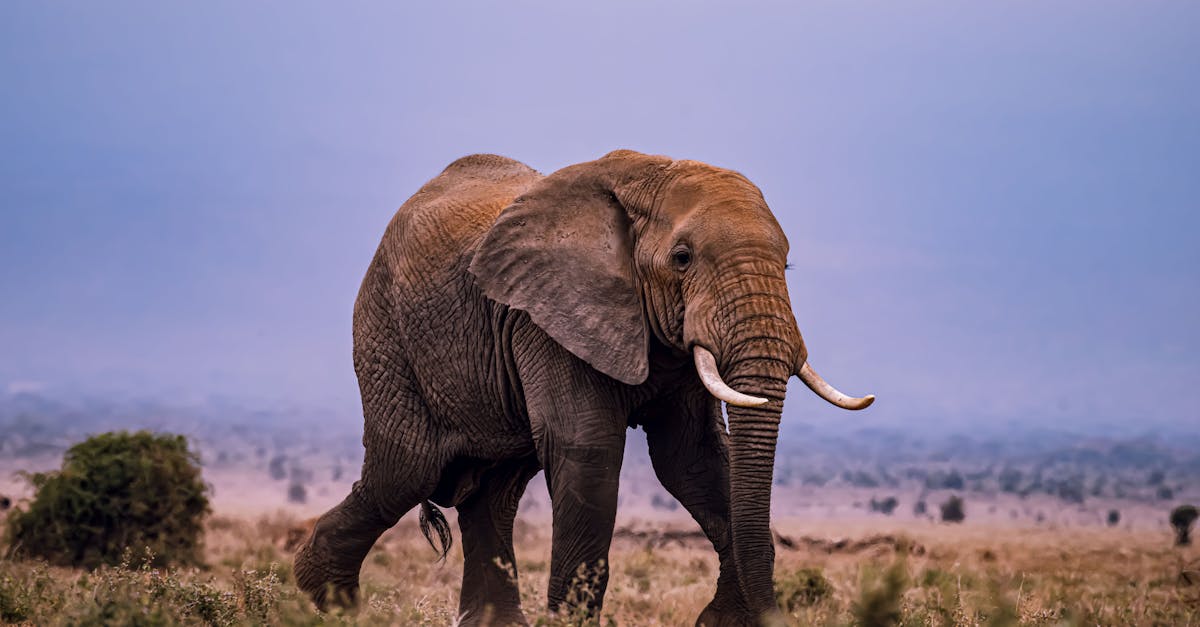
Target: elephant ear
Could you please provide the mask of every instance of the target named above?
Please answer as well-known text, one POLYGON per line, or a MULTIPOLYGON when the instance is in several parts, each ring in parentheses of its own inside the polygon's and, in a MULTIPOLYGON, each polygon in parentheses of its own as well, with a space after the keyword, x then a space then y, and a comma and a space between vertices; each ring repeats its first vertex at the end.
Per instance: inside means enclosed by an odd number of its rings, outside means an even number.
POLYGON ((644 382, 648 374, 648 333, 641 300, 635 287, 632 269, 631 219, 604 177, 595 176, 599 161, 566 168, 548 176, 506 208, 481 241, 469 268, 487 297, 528 313, 534 323, 570 352, 612 378, 633 386, 644 382))

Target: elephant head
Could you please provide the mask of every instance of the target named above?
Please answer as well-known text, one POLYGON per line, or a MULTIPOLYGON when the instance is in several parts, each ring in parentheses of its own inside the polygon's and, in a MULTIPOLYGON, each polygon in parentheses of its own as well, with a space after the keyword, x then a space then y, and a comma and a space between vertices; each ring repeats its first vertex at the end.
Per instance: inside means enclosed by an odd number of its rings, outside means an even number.
POLYGON ((693 161, 679 161, 622 150, 593 161, 564 168, 542 179, 506 208, 480 243, 470 269, 488 297, 524 311, 557 342, 601 372, 631 386, 643 383, 648 375, 650 338, 693 358, 699 378, 712 395, 728 404, 731 520, 734 558, 745 598, 756 613, 775 611, 772 578, 774 547, 769 525, 770 496, 777 434, 788 379, 795 374, 824 399, 846 409, 860 409, 870 405, 874 397, 850 398, 826 384, 807 362, 807 351, 792 312, 784 277, 789 243, 758 188, 738 173, 693 161))

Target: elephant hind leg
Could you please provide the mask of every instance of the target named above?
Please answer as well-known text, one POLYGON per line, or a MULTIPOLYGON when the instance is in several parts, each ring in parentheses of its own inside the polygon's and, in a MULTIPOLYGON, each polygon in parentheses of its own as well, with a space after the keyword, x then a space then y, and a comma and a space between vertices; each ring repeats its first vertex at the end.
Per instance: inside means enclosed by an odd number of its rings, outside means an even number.
POLYGON ((536 459, 522 459, 504 462, 488 471, 476 491, 458 505, 458 521, 463 543, 464 565, 459 612, 459 627, 479 625, 527 625, 522 614, 513 541, 513 525, 519 502, 529 481, 539 469, 536 459))
POLYGON ((418 504, 419 499, 415 497, 407 507, 396 503, 388 511, 400 513, 384 515, 382 509, 374 504, 361 480, 356 482, 350 494, 340 503, 319 518, 307 540, 298 551, 295 560, 295 573, 298 586, 312 598, 319 609, 325 610, 331 605, 350 607, 356 605, 361 564, 380 535, 395 524, 403 513, 418 504))

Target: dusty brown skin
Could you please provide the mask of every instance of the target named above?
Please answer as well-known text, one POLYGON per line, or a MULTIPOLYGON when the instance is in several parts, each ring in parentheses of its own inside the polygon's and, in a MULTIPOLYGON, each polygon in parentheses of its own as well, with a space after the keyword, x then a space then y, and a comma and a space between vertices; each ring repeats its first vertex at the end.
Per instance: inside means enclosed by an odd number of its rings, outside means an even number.
POLYGON ((707 625, 749 625, 778 618, 772 583, 774 548, 768 523, 775 445, 787 380, 805 365, 807 353, 792 313, 784 276, 788 242, 757 188, 740 174, 695 162, 618 150, 592 162, 571 166, 544 177, 519 162, 490 154, 458 159, 404 204, 389 225, 359 293, 354 316, 355 365, 363 398, 366 455, 362 476, 346 499, 320 518, 296 559, 297 580, 319 603, 354 603, 361 562, 379 535, 412 508, 428 501, 457 509, 466 561, 460 606, 463 623, 524 623, 517 586, 496 562, 515 565, 511 535, 517 504, 530 477, 544 467, 553 504, 553 544, 548 598, 552 610, 570 609, 572 583, 581 566, 600 580, 599 595, 587 603, 593 612, 601 606, 613 526, 626 428, 643 426, 657 476, 698 522, 721 556, 717 592, 697 622, 707 625), (696 346, 711 350, 725 383, 740 392, 768 399, 759 407, 728 407, 729 433, 725 433, 720 403, 702 386, 692 359, 696 346))

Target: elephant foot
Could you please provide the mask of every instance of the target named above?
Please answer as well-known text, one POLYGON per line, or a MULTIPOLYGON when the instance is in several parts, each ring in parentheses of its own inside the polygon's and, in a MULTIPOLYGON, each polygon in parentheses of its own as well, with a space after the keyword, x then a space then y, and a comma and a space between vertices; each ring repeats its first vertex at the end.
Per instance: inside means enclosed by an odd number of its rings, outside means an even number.
POLYGON ((458 627, 507 627, 514 626, 527 627, 528 623, 519 607, 497 608, 489 604, 478 610, 473 609, 463 612, 456 623, 458 627))
POLYGON ((764 614, 757 614, 742 604, 723 599, 719 597, 709 603, 696 621, 696 627, 771 627, 788 625, 782 614, 777 610, 770 611, 764 614))
POLYGON ((696 627, 757 627, 759 624, 755 617, 744 611, 731 612, 717 609, 711 602, 704 610, 696 621, 696 627))
POLYGON ((333 556, 323 554, 313 543, 312 536, 297 552, 294 563, 294 571, 298 587, 311 598, 319 611, 327 611, 332 607, 353 608, 357 605, 358 587, 358 570, 341 570, 331 567, 334 562, 333 556))

